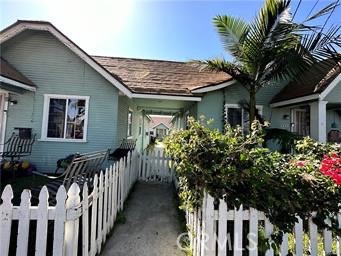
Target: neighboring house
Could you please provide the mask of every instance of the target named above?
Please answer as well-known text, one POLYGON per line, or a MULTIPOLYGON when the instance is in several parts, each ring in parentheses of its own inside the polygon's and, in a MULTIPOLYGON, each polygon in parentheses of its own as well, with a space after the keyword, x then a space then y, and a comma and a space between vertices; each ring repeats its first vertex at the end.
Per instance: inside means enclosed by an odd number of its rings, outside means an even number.
POLYGON ((155 137, 158 139, 162 140, 165 136, 169 135, 172 125, 171 120, 172 122, 172 116, 151 115, 150 115, 151 120, 149 124, 149 131, 150 135, 155 137))
MULTIPOLYGON (((174 128, 185 128, 185 122, 188 116, 200 117, 202 115, 214 119, 213 127, 223 129, 223 118, 234 124, 239 124, 246 127, 247 113, 239 108, 239 101, 248 99, 248 94, 242 85, 238 84, 228 74, 200 71, 197 67, 185 62, 92 56, 85 52, 50 23, 38 21, 18 21, 0 32, 1 61, 0 74, 0 144, 4 143, 17 128, 29 128, 38 136, 29 159, 35 163, 40 171, 54 171, 57 160, 75 152, 87 152, 107 148, 117 148, 123 138, 132 137, 137 139, 136 149, 143 150, 149 142, 149 115, 166 115, 173 116, 172 122, 174 128)), ((338 68, 318 91, 314 89, 319 83, 309 82, 309 90, 290 84, 277 84, 260 90, 257 96, 257 106, 264 118, 272 123, 272 127, 287 129, 310 135, 317 140, 325 141, 335 116, 335 126, 341 126, 341 120, 338 114, 341 104, 341 90, 339 70, 338 68), (292 89, 305 91, 301 94, 291 93, 292 89)))

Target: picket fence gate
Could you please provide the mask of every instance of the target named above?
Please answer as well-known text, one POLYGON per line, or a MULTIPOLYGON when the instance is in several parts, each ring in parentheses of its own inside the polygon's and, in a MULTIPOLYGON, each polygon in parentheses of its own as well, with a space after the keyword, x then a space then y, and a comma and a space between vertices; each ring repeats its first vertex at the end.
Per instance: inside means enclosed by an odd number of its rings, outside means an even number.
MULTIPOLYGON (((226 202, 222 200, 219 201, 219 209, 214 211, 214 199, 209 195, 205 195, 203 201, 202 207, 192 212, 186 211, 186 222, 189 229, 189 236, 191 248, 193 256, 228 256, 226 255, 240 256, 245 255, 245 245, 246 241, 242 241, 247 237, 243 233, 243 222, 248 220, 248 235, 247 240, 251 241, 246 255, 254 256, 258 256, 258 234, 261 220, 264 228, 266 238, 270 237, 273 231, 274 227, 264 214, 254 209, 243 210, 243 208, 232 210, 228 210, 226 202), (228 234, 228 222, 233 223, 232 234, 228 234)), ((335 237, 336 243, 336 252, 332 252, 333 248, 333 236, 331 231, 327 229, 323 230, 323 252, 318 251, 318 237, 320 232, 310 218, 308 225, 309 233, 308 237, 309 247, 309 254, 304 246, 304 232, 302 220, 300 218, 295 226, 293 233, 295 241, 294 255, 300 256, 304 255, 310 255, 314 256, 335 254, 339 256, 341 255, 340 237, 335 237)), ((288 240, 288 234, 285 234, 279 250, 280 256, 287 256, 289 247, 288 240)), ((265 256, 273 256, 274 252, 272 248, 265 252, 265 256)), ((340 224, 341 222, 341 213, 337 217, 340 224)))
POLYGON ((123 204, 126 199, 133 184, 138 178, 138 172, 139 154, 134 151, 124 158, 112 165, 99 175, 94 177, 91 194, 87 184, 84 184, 82 192, 77 184, 73 184, 67 192, 63 185, 59 187, 56 197, 57 202, 55 206, 50 206, 48 202, 49 193, 45 185, 41 190, 39 196, 39 202, 38 206, 31 206, 31 194, 30 190, 24 190, 21 195, 21 201, 20 206, 13 206, 12 202, 13 196, 13 192, 10 185, 6 186, 1 196, 2 202, 0 206, 0 256, 9 255, 12 221, 18 221, 18 227, 16 249, 16 256, 27 255, 29 247, 30 223, 32 220, 36 221, 35 256, 41 256, 46 255, 49 225, 49 221, 53 220, 53 241, 52 252, 53 256, 58 256, 62 255, 71 256, 77 255, 79 247, 83 256, 93 256, 101 252, 101 248, 109 232, 113 228, 118 212, 123 209, 123 204), (79 236, 79 230, 81 230, 81 236, 79 236))
POLYGON ((170 157, 166 155, 165 151, 156 150, 152 152, 145 151, 141 154, 139 168, 140 166, 139 174, 140 180, 147 182, 155 182, 170 183, 174 181, 175 173, 175 168, 173 162, 170 157))

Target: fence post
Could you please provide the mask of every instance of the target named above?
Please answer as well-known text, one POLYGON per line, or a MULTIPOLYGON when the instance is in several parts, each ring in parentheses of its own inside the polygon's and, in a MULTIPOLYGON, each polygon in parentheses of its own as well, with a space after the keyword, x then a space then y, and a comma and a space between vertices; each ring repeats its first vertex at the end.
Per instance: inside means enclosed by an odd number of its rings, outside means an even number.
POLYGON ((60 186, 57 192, 56 199, 57 203, 55 209, 54 233, 53 248, 53 255, 63 255, 64 249, 64 237, 65 229, 66 211, 65 204, 66 196, 66 191, 64 185, 60 186))
POLYGON ((103 177, 103 173, 101 170, 100 174, 99 179, 98 206, 98 214, 97 233, 97 253, 100 253, 101 251, 102 241, 103 235, 102 237, 103 225, 103 194, 104 184, 103 177))
POLYGON ((11 234, 12 212, 13 205, 11 201, 13 198, 13 193, 11 185, 7 185, 4 189, 1 198, 3 202, 0 206, 0 238, 0 255, 8 255, 11 234))
POLYGON ((82 255, 84 256, 88 256, 89 252, 89 204, 88 187, 86 182, 83 187, 82 196, 83 194, 82 211, 83 209, 82 216, 82 255))
POLYGON ((97 215, 97 211, 98 191, 98 178, 97 173, 94 178, 93 185, 92 200, 91 219, 91 223, 90 248, 90 255, 92 256, 96 255, 97 249, 96 239, 96 235, 97 215))
POLYGON ((17 246, 16 255, 26 255, 28 251, 29 228, 30 224, 30 208, 31 204, 30 200, 31 196, 30 190, 26 189, 21 193, 21 199, 19 215, 18 237, 17 242, 17 246))
MULTIPOLYGON (((68 220, 66 221, 65 226, 65 234, 64 238, 65 250, 65 254, 66 256, 70 256, 77 255, 78 245, 79 222, 79 217, 75 217, 74 219, 68 220)), ((72 212, 76 213, 78 208, 80 207, 80 190, 79 186, 75 183, 73 183, 70 188, 67 194, 68 196, 66 203, 67 216, 72 212)))
POLYGON ((105 172, 104 179, 104 197, 103 214, 103 229, 102 233, 103 239, 102 237, 103 243, 106 241, 107 229, 108 221, 107 223, 108 217, 108 197, 109 187, 109 183, 108 179, 109 179, 108 175, 109 169, 107 168, 105 172))
POLYGON ((45 237, 45 239, 36 239, 36 256, 42 256, 46 255, 47 238, 48 220, 48 201, 49 195, 48 190, 46 186, 44 186, 41 190, 39 196, 39 202, 38 206, 39 212, 38 210, 37 226, 36 233, 40 235, 39 236, 43 238, 45 237))

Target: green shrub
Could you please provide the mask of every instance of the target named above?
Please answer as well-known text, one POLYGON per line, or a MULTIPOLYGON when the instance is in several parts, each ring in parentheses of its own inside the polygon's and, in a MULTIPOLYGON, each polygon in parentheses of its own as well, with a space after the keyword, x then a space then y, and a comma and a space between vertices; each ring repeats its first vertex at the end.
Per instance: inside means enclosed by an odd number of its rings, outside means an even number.
POLYGON ((250 134, 244 135, 240 127, 233 129, 227 125, 224 133, 209 128, 208 124, 189 118, 188 123, 188 130, 176 132, 170 135, 165 142, 167 151, 177 163, 176 173, 179 179, 180 189, 180 197, 184 208, 191 209, 201 205, 204 190, 215 198, 220 198, 225 200, 230 208, 239 207, 242 203, 245 208, 251 207, 265 213, 271 222, 278 227, 272 236, 273 240, 280 243, 284 231, 290 233, 293 229, 299 215, 304 221, 311 217, 311 212, 316 212, 315 223, 321 228, 327 227, 340 234, 336 219, 332 218, 332 223, 329 227, 324 223, 324 219, 337 214, 340 210, 341 194, 340 187, 329 177, 323 174, 319 169, 322 158, 326 155, 333 153, 341 155, 341 147, 317 143, 308 138, 298 142, 296 146, 297 154, 293 155, 276 152, 272 152, 268 149, 263 147, 263 134, 264 126, 257 122, 252 123, 250 134))

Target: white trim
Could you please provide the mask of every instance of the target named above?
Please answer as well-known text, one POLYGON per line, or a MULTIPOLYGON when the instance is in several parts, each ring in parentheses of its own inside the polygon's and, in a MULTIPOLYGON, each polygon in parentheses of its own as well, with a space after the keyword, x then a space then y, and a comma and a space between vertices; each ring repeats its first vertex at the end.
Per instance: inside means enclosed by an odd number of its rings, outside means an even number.
POLYGON ((6 77, 0 76, 0 82, 6 83, 14 86, 17 87, 30 91, 35 92, 36 90, 36 88, 32 86, 26 84, 13 80, 6 77))
MULTIPOLYGON (((227 108, 241 108, 239 104, 227 104, 229 103, 225 104, 225 111, 226 109, 227 108)), ((260 110, 260 114, 263 115, 263 105, 256 105, 256 109, 260 110)))
POLYGON ((201 97, 183 96, 164 95, 154 94, 146 94, 132 93, 132 98, 152 99, 158 99, 171 100, 175 100, 192 101, 201 101, 201 97))
POLYGON ((43 118, 42 122, 41 135, 41 139, 38 141, 62 142, 83 142, 83 143, 87 142, 87 135, 89 107, 90 96, 65 95, 53 94, 44 94, 43 118), (47 131, 48 121, 50 98, 65 99, 76 99, 85 100, 85 111, 84 124, 83 139, 75 139, 55 138, 51 138, 47 137, 47 131))
POLYGON ((166 125, 162 122, 160 122, 160 123, 152 127, 152 129, 154 129, 158 126, 162 124, 163 125, 167 128, 165 129, 170 129, 170 127, 166 125))
POLYGON ((209 85, 202 88, 195 89, 190 92, 194 93, 204 93, 221 89, 236 83, 238 82, 236 80, 232 80, 216 85, 209 85))
POLYGON ((278 107, 288 105, 300 103, 306 101, 314 100, 318 99, 320 94, 312 94, 314 95, 310 95, 293 99, 283 101, 275 103, 270 104, 270 107, 278 107))
MULTIPOLYGON (((242 121, 241 126, 242 130, 244 130, 244 119, 243 121, 244 115, 244 109, 239 106, 241 105, 237 104, 225 104, 225 118, 227 123, 228 113, 228 108, 234 108, 241 109, 242 111, 241 116, 242 120, 240 121, 242 121)), ((256 105, 256 109, 258 109, 260 113, 258 114, 263 115, 263 105, 256 105)))
POLYGON ((341 80, 341 74, 339 74, 327 87, 320 95, 319 98, 320 101, 323 101, 328 94, 332 91, 341 80))
POLYGON ((25 30, 29 29, 33 30, 48 31, 73 52, 77 55, 82 59, 94 69, 117 88, 130 98, 131 98, 131 91, 127 88, 121 83, 117 80, 104 68, 95 61, 75 44, 50 24, 48 23, 43 24, 39 23, 33 23, 22 21, 20 23, 10 28, 1 34, 0 43, 1 44, 6 41, 25 30))
POLYGON ((4 92, 0 90, 0 93, 3 94, 3 101, 5 102, 1 103, 4 105, 1 107, 0 105, 0 111, 2 109, 3 113, 1 114, 0 112, 0 117, 2 117, 0 121, 1 121, 2 125, 0 133, 0 152, 4 152, 3 151, 5 141, 6 129, 7 118, 8 104, 8 92, 4 92))

